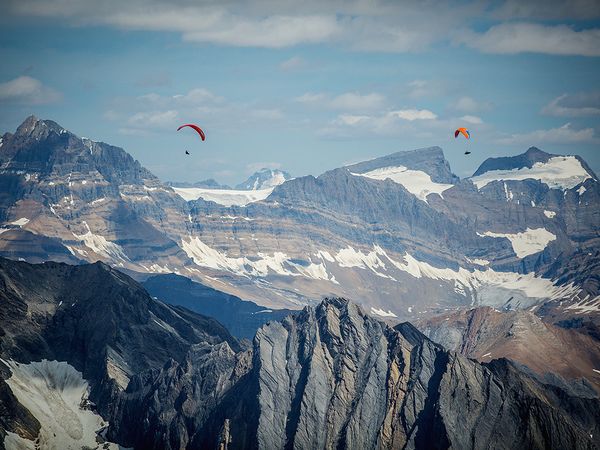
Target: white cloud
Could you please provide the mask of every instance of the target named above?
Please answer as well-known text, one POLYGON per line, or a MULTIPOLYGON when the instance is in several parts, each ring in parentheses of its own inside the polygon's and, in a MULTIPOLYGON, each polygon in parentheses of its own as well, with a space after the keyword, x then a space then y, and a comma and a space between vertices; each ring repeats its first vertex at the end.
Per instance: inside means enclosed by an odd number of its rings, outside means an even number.
POLYGON ((178 116, 178 112, 174 110, 169 110, 165 111, 138 112, 131 116, 127 121, 128 125, 134 128, 174 128, 180 120, 178 116))
POLYGON ((483 121, 480 117, 471 115, 465 115, 461 117, 460 116, 460 120, 472 124, 481 124, 484 122, 483 121))
POLYGON ((596 0, 506 0, 498 4, 500 5, 493 11, 493 17, 501 19, 532 19, 547 20, 566 19, 589 20, 600 17, 600 3, 596 0))
POLYGON ((530 23, 503 23, 490 27, 485 33, 477 33, 469 30, 463 32, 456 38, 457 42, 487 53, 507 54, 526 53, 540 53, 561 55, 600 56, 600 29, 594 28, 578 31, 566 25, 556 25, 552 26, 530 23))
POLYGON ((394 136, 406 133, 413 135, 417 134, 421 137, 431 137, 431 125, 435 128, 438 122, 436 114, 431 111, 424 109, 420 110, 416 109, 404 109, 384 112, 370 115, 340 114, 325 127, 320 130, 320 134, 326 136, 332 136, 345 137, 359 134, 364 135, 369 134, 387 136, 394 136), (430 125, 421 126, 416 124, 424 124, 426 123, 430 125))
MULTIPOLYGON (((326 41, 342 31, 335 17, 311 15, 313 16, 270 16, 260 20, 231 16, 221 23, 213 27, 204 27, 196 25, 196 31, 189 31, 183 34, 184 40, 198 42, 208 42, 233 46, 250 47, 280 48, 303 44, 318 43, 326 41)), ((150 17, 150 22, 155 18, 150 17)))
POLYGON ((367 110, 379 108, 384 104, 385 98, 381 95, 376 93, 372 93, 364 95, 354 92, 349 92, 337 96, 330 101, 329 106, 334 109, 351 110, 367 110))
POLYGON ((579 117, 600 115, 600 91, 595 92, 591 92, 575 94, 564 94, 554 99, 542 109, 542 113, 549 115, 563 117, 579 117))
POLYGON ((534 130, 528 133, 519 134, 515 134, 496 140, 500 144, 516 144, 532 146, 538 145, 542 143, 568 143, 591 142, 595 140, 595 134, 593 128, 586 128, 577 130, 572 128, 570 122, 558 128, 534 130))
POLYGON ((362 94, 355 92, 349 92, 334 96, 323 93, 306 93, 294 99, 297 102, 305 104, 337 110, 355 111, 362 110, 372 110, 380 108, 385 104, 385 98, 383 95, 376 93, 362 94))
POLYGON ((391 111, 387 114, 392 117, 397 117, 401 119, 410 121, 417 120, 432 120, 437 118, 437 115, 431 111, 426 109, 419 110, 415 109, 408 109, 404 110, 391 111))
POLYGON ((124 124, 120 130, 121 134, 138 135, 147 135, 162 132, 166 130, 172 131, 178 125, 184 122, 193 122, 198 123, 203 127, 209 127, 214 129, 229 130, 233 127, 252 126, 262 122, 269 124, 276 120, 281 120, 285 118, 284 113, 280 109, 243 104, 236 104, 204 88, 194 88, 186 93, 171 95, 165 95, 154 93, 150 93, 134 97, 127 97, 114 99, 110 108, 104 113, 103 117, 108 120, 124 124))
POLYGON ((386 0, 327 0, 308 0, 300 3, 292 0, 263 0, 255 2, 223 1, 225 2, 180 0, 175 2, 166 0, 130 0, 126 2, 107 0, 100 2, 77 0, 7 0, 5 10, 10 15, 32 16, 63 19, 74 25, 100 24, 131 30, 165 31, 179 33, 186 41, 245 47, 281 48, 298 45, 322 43, 337 44, 360 50, 394 52, 420 51, 446 38, 452 30, 481 11, 481 7, 476 5, 449 4, 441 0, 429 0, 426 5, 416 0, 393 2, 386 0))
POLYGON ((300 69, 306 66, 306 61, 302 58, 298 56, 294 56, 284 61, 279 65, 280 69, 281 69, 285 71, 291 71, 295 70, 300 69))
POLYGON ((492 108, 492 104, 488 102, 483 102, 477 101, 471 97, 467 96, 463 96, 458 99, 452 106, 455 110, 466 113, 472 113, 482 111, 486 111, 492 108))
POLYGON ((61 98, 61 94, 54 90, 45 86, 38 80, 29 76, 20 76, 16 78, 2 83, 0 83, 0 101, 5 102, 10 102, 24 104, 43 104, 55 102, 61 98))

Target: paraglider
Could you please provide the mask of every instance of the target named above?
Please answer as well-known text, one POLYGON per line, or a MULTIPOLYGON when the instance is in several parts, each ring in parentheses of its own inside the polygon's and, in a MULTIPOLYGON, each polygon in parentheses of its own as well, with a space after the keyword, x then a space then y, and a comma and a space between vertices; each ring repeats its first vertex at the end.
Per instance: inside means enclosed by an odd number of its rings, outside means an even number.
MULTIPOLYGON (((456 129, 454 135, 456 139, 460 133, 461 134, 468 140, 470 140, 470 133, 466 128, 462 127, 456 129)), ((464 154, 467 155, 471 154, 472 153, 468 150, 466 150, 464 154)))
POLYGON ((205 139, 205 135, 202 129, 198 126, 194 124, 185 124, 178 127, 177 131, 179 131, 183 128, 185 127, 189 127, 196 131, 200 136, 203 142, 205 139))
POLYGON ((462 134, 466 139, 470 139, 470 133, 466 128, 462 127, 457 129, 456 130, 454 134, 455 138, 457 138, 459 134, 462 134))

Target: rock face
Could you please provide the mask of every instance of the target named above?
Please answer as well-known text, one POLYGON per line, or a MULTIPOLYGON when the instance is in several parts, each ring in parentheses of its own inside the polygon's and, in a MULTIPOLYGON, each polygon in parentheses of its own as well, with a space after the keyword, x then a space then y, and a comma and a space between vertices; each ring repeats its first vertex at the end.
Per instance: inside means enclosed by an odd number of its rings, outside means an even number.
MULTIPOLYGON (((57 360, 47 367, 73 366, 90 386, 89 403, 78 405, 100 413, 109 426, 100 434, 123 446, 144 449, 216 448, 227 441, 228 448, 577 448, 591 448, 600 444, 600 401, 540 382, 503 358, 484 365, 436 345, 407 322, 394 329, 364 313, 360 307, 343 299, 328 299, 293 316, 261 326, 250 349, 245 349, 217 323, 180 307, 173 307, 152 299, 135 281, 102 263, 72 267, 57 263, 34 265, 1 259, 0 270, 2 305, 0 351, 3 382, 0 387, 0 422, 3 435, 32 441, 47 424, 40 422, 12 396, 11 370, 39 359, 57 360)), ((54 386, 46 384, 44 389, 54 398, 54 386)), ((60 443, 60 431, 53 438, 60 443)))
POLYGON ((482 307, 466 311, 453 312, 430 319, 417 322, 419 329, 434 341, 465 356, 485 362, 500 358, 508 358, 530 368, 541 376, 553 377, 559 375, 568 380, 586 379, 585 384, 591 383, 600 393, 600 374, 594 370, 600 370, 600 345, 597 339, 571 329, 567 329, 544 322, 532 312, 524 311, 512 311, 502 312, 490 308, 482 307))
MULTIPOLYGON (((600 182, 586 164, 578 157, 551 155, 534 148, 517 157, 485 162, 475 176, 462 181, 453 174, 439 147, 397 153, 313 176, 290 179, 270 190, 244 191, 244 206, 228 206, 205 200, 184 201, 173 189, 162 183, 122 149, 76 136, 55 123, 30 117, 13 133, 4 134, 0 152, 0 255, 35 262, 54 260, 75 264, 100 260, 134 274, 176 273, 237 297, 251 300, 267 309, 299 309, 308 304, 315 305, 325 296, 349 298, 364 305, 369 312, 397 321, 433 316, 450 310, 483 306, 526 310, 533 307, 553 320, 568 320, 578 314, 600 318, 600 286, 598 282, 600 182)), ((255 183, 273 175, 267 170, 255 183)))
POLYGON ((446 350, 430 341, 408 323, 394 330, 364 314, 359 307, 344 300, 331 299, 283 321, 265 325, 256 335, 251 363, 247 352, 235 357, 227 348, 223 349, 222 376, 215 376, 214 358, 206 351, 195 364, 164 368, 136 378, 125 394, 112 423, 124 423, 128 439, 121 443, 148 448, 213 448, 226 427, 230 441, 229 448, 584 448, 598 444, 600 404, 597 399, 572 396, 559 388, 543 384, 518 370, 505 359, 482 365, 446 350), (148 423, 169 431, 162 435, 146 429, 148 423), (168 436, 176 429, 187 439, 182 442, 168 436), (141 416, 130 414, 141 406, 148 412, 141 416), (174 398, 185 398, 185 404, 177 408, 174 398), (201 394, 208 384, 210 394, 201 394))
POLYGON ((97 411, 105 417, 109 416, 114 401, 127 386, 131 377, 140 372, 161 367, 169 361, 184 361, 191 346, 198 344, 209 345, 224 343, 235 351, 241 351, 241 345, 216 321, 181 308, 167 305, 154 300, 132 279, 102 263, 74 266, 50 262, 36 266, 0 258, 0 357, 3 361, 0 365, 0 433, 13 432, 28 440, 37 435, 41 423, 18 403, 5 383, 11 376, 8 363, 26 364, 39 360, 64 361, 77 370, 90 385, 90 399, 97 405, 97 411))

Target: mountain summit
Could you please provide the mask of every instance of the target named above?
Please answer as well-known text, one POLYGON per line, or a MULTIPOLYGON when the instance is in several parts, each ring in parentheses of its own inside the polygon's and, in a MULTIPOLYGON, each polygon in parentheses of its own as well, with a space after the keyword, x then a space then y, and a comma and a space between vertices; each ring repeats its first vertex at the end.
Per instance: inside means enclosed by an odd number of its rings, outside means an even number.
POLYGON ((253 174, 245 181, 235 186, 235 189, 242 190, 261 190, 275 187, 283 183, 291 178, 287 172, 276 169, 263 168, 253 174))

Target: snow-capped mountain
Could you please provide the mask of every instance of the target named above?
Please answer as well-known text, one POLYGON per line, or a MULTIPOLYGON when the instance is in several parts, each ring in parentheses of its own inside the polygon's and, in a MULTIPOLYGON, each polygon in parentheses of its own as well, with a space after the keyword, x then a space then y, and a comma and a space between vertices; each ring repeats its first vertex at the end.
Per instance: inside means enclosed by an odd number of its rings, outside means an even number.
POLYGON ((235 186, 235 189, 240 190, 261 190, 273 188, 292 178, 287 172, 277 169, 263 168, 253 174, 245 181, 235 186))
POLYGON ((599 235, 600 184, 592 171, 578 157, 558 156, 534 150, 500 163, 488 159, 472 178, 462 180, 453 175, 440 147, 398 153, 313 176, 294 178, 273 188, 253 191, 214 190, 216 196, 184 196, 180 190, 163 184, 122 149, 76 137, 53 122, 28 118, 15 134, 5 133, 0 151, 0 255, 34 261, 52 259, 70 262, 102 260, 133 273, 176 273, 267 307, 293 308, 316 303, 325 295, 343 296, 361 303, 373 314, 393 320, 428 317, 454 309, 482 305, 508 309, 528 309, 562 319, 577 314, 600 315, 600 296, 596 270, 600 257, 599 235))

